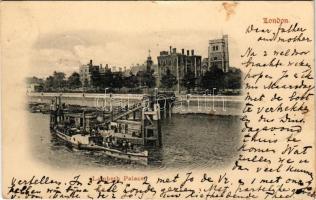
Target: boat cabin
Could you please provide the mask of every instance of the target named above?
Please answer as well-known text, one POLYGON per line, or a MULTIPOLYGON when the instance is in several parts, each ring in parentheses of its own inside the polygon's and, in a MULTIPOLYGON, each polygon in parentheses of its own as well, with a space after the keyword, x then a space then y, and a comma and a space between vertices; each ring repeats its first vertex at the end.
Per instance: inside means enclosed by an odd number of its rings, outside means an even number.
POLYGON ((64 113, 64 125, 70 128, 76 128, 85 131, 90 131, 91 128, 94 128, 96 121, 97 116, 96 115, 95 113, 88 113, 82 112, 84 113, 64 113))

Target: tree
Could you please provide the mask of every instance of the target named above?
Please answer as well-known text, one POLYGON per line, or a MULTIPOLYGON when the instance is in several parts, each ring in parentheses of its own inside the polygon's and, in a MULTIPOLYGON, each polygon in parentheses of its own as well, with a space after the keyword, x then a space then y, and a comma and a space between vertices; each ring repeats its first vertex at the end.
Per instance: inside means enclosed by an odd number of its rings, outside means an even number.
POLYGON ((182 84, 187 90, 189 94, 190 90, 191 89, 195 87, 195 83, 196 79, 194 75, 194 73, 192 73, 188 68, 187 74, 186 72, 182 80, 182 84))
POLYGON ((66 74, 62 72, 58 72, 54 71, 53 78, 53 88, 55 89, 59 88, 57 89, 62 89, 66 84, 65 75, 66 74))
POLYGON ((155 78, 153 74, 154 74, 154 70, 150 70, 152 71, 145 71, 144 75, 144 79, 143 79, 145 84, 148 88, 152 88, 155 87, 155 78))
POLYGON ((235 68, 234 71, 230 71, 225 74, 225 88, 232 89, 241 89, 241 85, 242 73, 240 69, 235 68))
POLYGON ((137 77, 132 73, 134 72, 130 72, 130 75, 126 77, 125 78, 124 82, 124 86, 130 88, 134 88, 138 86, 138 81, 137 77))
POLYGON ((27 77, 26 79, 26 83, 29 84, 41 84, 39 85, 44 84, 44 80, 35 76, 31 77, 27 77))
POLYGON ((82 84, 80 80, 80 76, 77 72, 73 72, 71 75, 71 76, 68 77, 68 82, 67 80, 69 88, 74 89, 78 88, 82 86, 82 84))
POLYGON ((161 81, 160 81, 163 88, 171 88, 175 85, 177 84, 177 80, 175 75, 174 77, 173 73, 172 75, 169 69, 167 69, 166 74, 162 75, 161 81))
POLYGON ((44 86, 45 82, 42 78, 39 78, 35 76, 31 77, 27 77, 26 80, 27 85, 35 84, 33 85, 35 85, 34 88, 35 86, 35 91, 40 92, 42 92, 44 90, 44 86))
POLYGON ((101 77, 101 83, 102 89, 109 87, 113 86, 112 85, 113 78, 113 74, 109 68, 108 70, 106 70, 104 74, 101 77))
POLYGON ((91 73, 91 84, 94 88, 98 88, 102 87, 101 75, 100 74, 98 70, 93 70, 91 73))
POLYGON ((84 79, 83 87, 85 87, 85 88, 89 86, 89 82, 88 79, 84 79))
POLYGON ((53 89, 54 85, 54 77, 52 76, 50 76, 46 78, 44 85, 44 91, 51 91, 53 89))
POLYGON ((210 89, 211 90, 214 88, 220 89, 225 88, 224 76, 224 72, 220 69, 216 67, 212 67, 209 71, 206 72, 202 78, 201 83, 202 88, 206 89, 210 89))
POLYGON ((113 74, 113 78, 111 86, 114 88, 118 88, 119 89, 123 87, 123 74, 121 72, 117 72, 113 74))
POLYGON ((137 74, 138 79, 141 85, 144 86, 148 86, 146 87, 151 88, 155 86, 155 78, 153 74, 154 72, 154 70, 150 70, 152 71, 139 71, 137 74))

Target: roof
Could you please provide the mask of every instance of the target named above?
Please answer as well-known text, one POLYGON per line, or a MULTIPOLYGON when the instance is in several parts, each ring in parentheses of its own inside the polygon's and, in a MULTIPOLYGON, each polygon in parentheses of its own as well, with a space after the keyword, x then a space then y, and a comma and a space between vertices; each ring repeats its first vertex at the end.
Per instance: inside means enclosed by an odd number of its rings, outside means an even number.
MULTIPOLYGON (((64 113, 65 117, 66 116, 77 118, 83 118, 83 113, 75 113, 72 112, 68 113, 64 113)), ((85 118, 95 118, 97 117, 96 114, 97 113, 86 113, 85 116, 85 118)))
POLYGON ((118 123, 132 124, 137 125, 141 125, 141 122, 139 121, 125 120, 117 120, 118 123))

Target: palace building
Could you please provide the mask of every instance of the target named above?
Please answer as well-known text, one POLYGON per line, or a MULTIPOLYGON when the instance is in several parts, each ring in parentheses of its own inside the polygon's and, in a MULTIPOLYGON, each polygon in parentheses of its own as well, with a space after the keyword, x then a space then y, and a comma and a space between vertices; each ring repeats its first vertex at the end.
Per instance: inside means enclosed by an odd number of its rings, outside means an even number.
POLYGON ((99 71, 99 66, 95 65, 93 65, 93 61, 91 59, 89 63, 85 65, 81 65, 79 69, 80 79, 80 80, 83 85, 83 86, 87 86, 91 85, 91 77, 93 72, 95 71, 99 71))
MULTIPOLYGON (((171 73, 175 76, 176 76, 178 82, 177 85, 177 89, 178 93, 181 89, 180 86, 183 78, 186 73, 193 73, 196 78, 200 77, 202 73, 201 61, 201 57, 200 55, 196 55, 194 54, 194 50, 191 50, 191 55, 189 50, 188 49, 185 55, 185 50, 183 48, 181 52, 177 52, 177 49, 170 46, 169 51, 161 51, 160 54, 157 58, 158 60, 157 79, 160 80, 163 74, 166 74, 167 70, 169 69, 171 73)), ((159 81, 157 86, 159 87, 160 85, 159 81)))

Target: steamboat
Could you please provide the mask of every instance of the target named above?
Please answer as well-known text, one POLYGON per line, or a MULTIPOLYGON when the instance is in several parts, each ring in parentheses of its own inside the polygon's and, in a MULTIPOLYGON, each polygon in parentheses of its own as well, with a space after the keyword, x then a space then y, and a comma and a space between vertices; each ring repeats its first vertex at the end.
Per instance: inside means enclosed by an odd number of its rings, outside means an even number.
POLYGON ((126 106, 119 109, 108 111, 104 109, 100 109, 84 107, 78 107, 74 108, 66 105, 61 102, 60 96, 53 99, 50 108, 50 128, 52 133, 72 147, 79 150, 99 151, 103 154, 117 159, 121 159, 145 165, 147 165, 150 156, 148 149, 152 147, 157 147, 161 146, 160 109, 159 103, 148 99, 130 106, 126 106))

